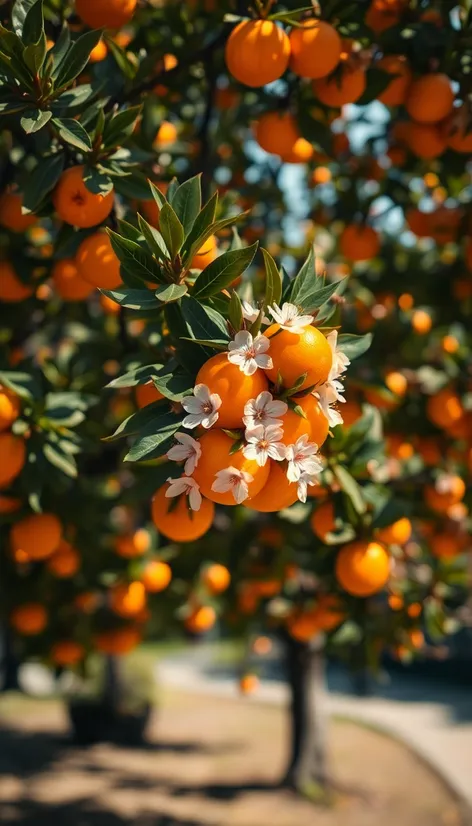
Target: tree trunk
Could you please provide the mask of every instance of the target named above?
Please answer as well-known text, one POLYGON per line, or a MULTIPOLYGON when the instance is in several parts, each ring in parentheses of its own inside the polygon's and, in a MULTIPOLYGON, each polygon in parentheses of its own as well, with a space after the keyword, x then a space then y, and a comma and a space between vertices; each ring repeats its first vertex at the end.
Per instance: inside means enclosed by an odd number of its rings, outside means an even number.
POLYGON ((284 784, 312 797, 326 796, 329 785, 326 736, 327 718, 324 706, 325 682, 324 656, 320 646, 315 642, 308 644, 299 642, 286 635, 287 673, 291 695, 290 706, 291 752, 284 784))
POLYGON ((119 667, 119 662, 118 657, 110 655, 105 656, 105 669, 103 695, 103 702, 111 712, 115 712, 119 709, 121 697, 121 677, 119 667))
POLYGON ((1 664, 2 680, 2 685, 1 689, 3 692, 8 691, 15 691, 20 689, 18 675, 19 662, 15 654, 13 637, 11 631, 8 627, 4 627, 2 635, 2 643, 3 647, 1 664))

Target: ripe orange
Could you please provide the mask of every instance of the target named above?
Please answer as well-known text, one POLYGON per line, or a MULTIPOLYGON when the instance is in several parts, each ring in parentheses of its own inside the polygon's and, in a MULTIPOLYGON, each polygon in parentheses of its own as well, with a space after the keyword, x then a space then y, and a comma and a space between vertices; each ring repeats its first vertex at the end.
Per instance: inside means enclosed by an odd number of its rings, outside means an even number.
POLYGON ((62 526, 60 520, 52 513, 35 513, 23 518, 12 526, 11 533, 11 541, 14 549, 24 551, 31 560, 41 560, 50 557, 59 546, 62 536, 62 526))
POLYGON ((243 503, 245 507, 260 512, 276 512, 285 509, 296 502, 298 497, 296 484, 288 481, 284 467, 278 462, 269 459, 269 474, 265 484, 258 494, 248 499, 243 503))
POLYGON ((0 514, 6 514, 13 513, 18 510, 22 504, 22 500, 16 497, 1 495, 0 493, 0 514))
POLYGON ((259 686, 260 682, 256 674, 249 673, 242 676, 239 681, 239 689, 241 694, 246 695, 250 694, 257 690, 259 686))
POLYGON ((255 124, 254 132, 256 141, 266 152, 277 155, 283 158, 291 152, 296 142, 300 137, 300 133, 295 118, 290 112, 282 111, 274 111, 263 114, 255 124))
POLYGON ((136 403, 139 408, 142 408, 156 401, 163 399, 164 397, 156 387, 152 381, 148 381, 147 383, 139 385, 135 387, 135 395, 136 403))
POLYGON ((320 631, 330 631, 337 627, 345 618, 345 614, 341 609, 340 602, 337 597, 330 595, 323 595, 318 598, 316 605, 312 609, 298 612, 289 619, 287 624, 289 632, 292 636, 300 642, 307 642, 320 631))
POLYGON ((119 583, 112 588, 110 596, 110 606, 112 611, 124 618, 129 618, 134 616, 144 609, 146 605, 146 592, 143 583, 139 581, 135 581, 128 583, 119 583))
POLYGON ((0 467, 0 488, 4 488, 14 480, 23 469, 26 459, 26 448, 24 439, 9 432, 0 433, 0 454, 1 458, 0 467))
POLYGON ((420 309, 415 311, 412 316, 412 326, 415 332, 421 335, 427 334, 430 330, 432 326, 432 319, 428 312, 420 309))
POLYGON ((288 152, 282 159, 287 163, 306 163, 313 157, 314 153, 313 145, 303 137, 299 137, 294 144, 290 152, 288 152))
POLYGON ((120 313, 120 305, 107 296, 102 294, 101 294, 99 299, 102 310, 104 314, 109 315, 116 315, 120 313))
POLYGON ((158 560, 152 560, 147 563, 141 574, 141 580, 147 592, 156 593, 166 589, 172 578, 172 572, 170 566, 165 562, 158 560))
POLYGON ((133 533, 117 537, 115 549, 117 554, 125 558, 132 558, 141 556, 148 551, 151 545, 151 537, 149 533, 146 529, 140 528, 133 533))
POLYGON ((380 34, 384 31, 400 22, 403 9, 406 4, 405 0, 372 0, 365 19, 366 24, 373 30, 375 34, 380 34))
POLYGON ((17 394, 0 384, 0 432, 8 429, 19 416, 21 408, 20 400, 17 394))
POLYGON ((112 190, 105 195, 95 194, 88 190, 83 180, 84 167, 80 165, 66 169, 61 176, 53 194, 53 203, 59 218, 67 223, 80 228, 88 228, 101 223, 107 218, 112 209, 114 201, 114 191, 112 190))
POLYGON ((226 44, 225 53, 226 64, 229 72, 240 82, 248 86, 256 88, 263 86, 279 78, 285 71, 288 65, 290 54, 290 41, 282 28, 273 21, 259 19, 244 21, 238 24, 232 31, 226 44))
POLYGON ((301 77, 315 79, 324 77, 332 72, 336 67, 339 61, 342 47, 341 40, 335 28, 328 23, 315 19, 304 20, 301 27, 293 28, 289 36, 291 52, 290 61, 290 68, 301 77))
POLYGON ((378 233, 371 227, 363 225, 350 224, 345 227, 340 238, 340 248, 343 255, 352 261, 362 261, 369 260, 377 256, 380 248, 380 241, 378 233))
POLYGON ((115 29, 120 28, 130 21, 135 11, 137 0, 92 0, 76 0, 75 7, 76 13, 87 26, 96 29, 102 28, 115 29))
POLYGON ((254 399, 262 392, 268 389, 268 383, 265 373, 269 372, 258 368, 252 376, 247 376, 240 370, 238 365, 231 363, 228 359, 226 352, 222 352, 210 358, 200 369, 196 378, 196 384, 203 384, 207 386, 212 394, 215 393, 219 395, 222 403, 218 411, 219 415, 216 426, 230 429, 242 427, 242 421, 245 405, 249 400, 254 399))
POLYGON ((398 396, 404 396, 407 390, 408 386, 407 380, 403 374, 397 371, 389 371, 385 378, 385 383, 387 387, 390 391, 398 396))
POLYGON ((316 185, 322 185, 328 183, 332 180, 332 174, 329 168, 325 166, 318 166, 313 172, 311 181, 316 185))
POLYGON ((393 544, 400 545, 404 545, 410 538, 412 532, 412 528, 410 520, 404 517, 384 528, 376 530, 377 539, 381 542, 387 545, 393 544))
POLYGON ((85 652, 84 646, 73 640, 62 640, 55 643, 52 647, 50 653, 50 657, 53 663, 58 666, 65 667, 74 665, 84 658, 85 652))
POLYGON ((65 301, 81 301, 87 298, 93 292, 94 287, 79 274, 76 262, 72 259, 64 259, 55 263, 52 272, 52 279, 56 293, 65 301))
POLYGON ((0 261, 0 300, 5 302, 12 303, 20 302, 28 298, 33 294, 34 288, 20 281, 13 268, 7 261, 0 261))
POLYGON ((31 214, 22 214, 21 208, 22 208, 23 197, 21 193, 10 191, 5 191, 0 196, 0 225, 8 229, 13 232, 24 233, 36 220, 36 216, 31 214))
POLYGON ((229 586, 231 579, 230 571, 224 565, 218 564, 212 564, 205 569, 202 575, 202 582, 210 593, 215 595, 226 591, 229 586))
POLYGON ((89 57, 89 62, 94 63, 100 62, 105 59, 108 53, 108 48, 106 44, 103 40, 100 40, 96 46, 91 50, 89 57))
POLYGON ((33 636, 41 633, 46 626, 48 620, 46 609, 41 604, 32 602, 30 603, 24 603, 15 607, 10 616, 10 622, 13 628, 19 633, 26 636, 33 636))
POLYGON ((362 417, 362 407, 357 401, 348 399, 342 406, 342 415, 344 422, 344 427, 351 427, 356 421, 362 417))
POLYGON ((168 486, 166 484, 158 489, 153 498, 151 508, 152 519, 157 529, 168 538, 176 542, 191 542, 201 537, 208 531, 212 524, 214 516, 214 504, 207 499, 203 498, 201 507, 199 511, 189 511, 187 497, 181 495, 175 507, 171 498, 166 498, 165 494, 168 486))
POLYGON ((120 262, 113 250, 110 240, 107 234, 103 232, 97 232, 88 236, 79 246, 76 257, 76 262, 79 274, 87 282, 98 288, 111 290, 119 286, 122 282, 120 272, 120 262))
POLYGON ((326 501, 319 505, 312 515, 310 521, 311 526, 314 533, 320 540, 324 542, 328 533, 334 532, 336 530, 334 504, 330 501, 326 501))
POLYGON ((463 543, 461 542, 459 537, 451 533, 443 532, 430 537, 430 548, 433 555, 434 556, 439 559, 452 559, 461 554, 463 550, 463 543))
POLYGON ((310 442, 314 442, 320 447, 325 441, 328 435, 329 429, 329 422, 322 409, 317 398, 311 394, 304 397, 292 397, 293 402, 302 409, 305 414, 305 418, 289 408, 286 414, 281 417, 283 431, 283 435, 281 441, 286 445, 294 444, 302 435, 306 434, 310 442))
POLYGON ((304 373, 308 373, 299 390, 324 383, 327 379, 332 366, 332 352, 326 337, 315 327, 311 326, 305 327, 302 333, 298 334, 283 329, 277 324, 273 324, 264 333, 270 340, 269 354, 273 362, 273 368, 265 371, 272 382, 276 384, 279 371, 282 377, 283 387, 288 388, 294 386, 296 382, 304 373))
POLYGON ((409 89, 405 104, 407 111, 413 120, 425 124, 432 124, 437 123, 447 117, 452 112, 454 101, 454 95, 449 77, 445 74, 439 73, 429 73, 421 76, 412 82, 409 89))
POLYGON ((387 106, 398 106, 404 104, 412 78, 412 73, 404 57, 400 55, 387 55, 377 62, 377 67, 388 73, 396 76, 392 80, 383 92, 377 98, 380 102, 387 106))
POLYGON ((427 486, 424 491, 425 500, 427 505, 433 510, 439 513, 447 513, 450 507, 460 502, 464 498, 466 487, 462 477, 451 475, 449 479, 449 488, 444 491, 438 490, 438 488, 433 486, 427 486))
POLYGON ((445 125, 445 129, 448 146, 455 151, 459 153, 472 153, 472 132, 470 128, 470 114, 466 106, 462 106, 453 110, 453 114, 445 125))
POLYGON ((63 579, 67 579, 72 577, 76 574, 80 567, 81 561, 80 555, 76 549, 72 547, 69 542, 62 540, 57 548, 49 558, 47 562, 47 568, 56 578, 63 579))
POLYGON ((96 593, 92 592, 83 592, 76 595, 74 602, 74 606, 80 611, 87 614, 93 613, 98 606, 99 602, 99 597, 96 593))
POLYGON ((404 606, 404 601, 402 596, 396 594, 392 594, 388 596, 388 605, 393 611, 397 611, 401 610, 404 606))
POLYGON ((447 142, 444 134, 438 126, 434 124, 433 125, 410 122, 407 137, 407 144, 410 150, 416 157, 428 160, 436 158, 442 155, 447 148, 447 142))
POLYGON ((236 503, 232 490, 225 492, 217 492, 211 489, 218 472, 230 467, 249 473, 254 479, 248 484, 249 498, 257 495, 263 488, 268 478, 269 472, 269 462, 261 468, 255 460, 245 458, 241 449, 232 454, 230 453, 235 441, 221 430, 213 429, 204 433, 199 439, 202 451, 198 464, 192 476, 199 485, 202 495, 214 502, 227 505, 235 505, 236 503))
POLYGON ((428 399, 426 407, 427 415, 430 421, 438 427, 447 429, 461 420, 464 414, 464 409, 461 401, 458 395, 449 387, 445 387, 428 399))
POLYGON ((212 628, 216 621, 216 614, 214 610, 211 606, 202 606, 193 610, 191 614, 186 619, 184 624, 187 630, 196 634, 206 632, 212 628))
POLYGON ((141 640, 141 633, 138 628, 131 626, 125 626, 100 633, 95 636, 94 640, 96 649, 102 653, 112 655, 125 655, 138 646, 141 640))
POLYGON ((366 75, 364 69, 360 68, 351 69, 346 67, 343 72, 339 77, 332 76, 328 78, 323 78, 313 81, 313 89, 314 93, 321 102, 327 106, 335 108, 340 108, 345 105, 350 103, 354 103, 364 94, 366 87, 366 75))
POLYGON ((166 147, 176 142, 178 136, 177 129, 174 124, 168 121, 163 121, 160 125, 153 143, 153 146, 158 149, 166 147))
POLYGON ((385 585, 389 577, 390 569, 390 559, 384 547, 378 543, 359 540, 343 547, 337 556, 335 569, 337 579, 341 587, 353 596, 366 597, 380 591, 385 585))
POLYGON ((217 256, 217 242, 216 237, 212 234, 204 243, 197 253, 194 255, 190 265, 190 269, 195 269, 204 270, 217 256))

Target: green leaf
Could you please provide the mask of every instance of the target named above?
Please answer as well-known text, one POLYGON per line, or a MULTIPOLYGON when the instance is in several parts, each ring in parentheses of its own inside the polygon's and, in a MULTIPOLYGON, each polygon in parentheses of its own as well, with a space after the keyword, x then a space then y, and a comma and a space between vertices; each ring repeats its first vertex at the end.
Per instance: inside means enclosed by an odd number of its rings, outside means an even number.
POLYGON ((243 314, 241 301, 237 292, 234 289, 231 293, 230 303, 228 313, 228 318, 231 325, 235 331, 239 331, 242 327, 243 321, 243 314))
POLYGON ((106 385, 106 388, 113 388, 134 387, 138 385, 145 384, 163 368, 163 364, 152 364, 139 367, 126 373, 121 376, 116 378, 106 385))
MULTIPOLYGON (((71 40, 70 35, 70 30, 67 24, 63 22, 63 26, 59 35, 54 45, 49 53, 53 60, 53 70, 50 76, 54 79, 69 49, 71 40)), ((75 90, 71 90, 71 92, 78 92, 79 87, 75 90)), ((61 98, 57 99, 60 101, 61 98)))
POLYGON ((153 382, 156 387, 164 396, 172 401, 180 402, 183 398, 191 392, 194 383, 191 377, 185 373, 179 373, 174 371, 163 375, 153 375, 153 382))
POLYGON ((158 308, 160 304, 153 292, 147 289, 142 290, 125 287, 113 290, 101 290, 102 293, 123 307, 134 310, 148 310, 158 308))
POLYGON ((205 306, 191 296, 187 296, 182 299, 181 305, 181 311, 191 336, 196 339, 222 341, 229 341, 229 336, 225 319, 216 311, 209 307, 205 306))
POLYGON ((163 238, 160 232, 152 226, 138 213, 137 215, 138 223, 141 232, 154 255, 160 260, 164 261, 169 260, 168 255, 168 251, 163 238))
POLYGON ((23 43, 27 46, 35 44, 38 44, 44 32, 43 5, 42 0, 37 0, 29 9, 24 19, 22 34, 23 43))
POLYGON ((83 173, 83 180, 88 190, 94 194, 107 195, 113 188, 113 182, 110 177, 98 168, 93 166, 86 164, 83 173))
POLYGON ((166 203, 160 211, 159 220, 159 228, 172 260, 174 259, 180 250, 185 237, 183 227, 179 219, 170 204, 166 203))
POLYGON ((212 226, 214 222, 218 200, 218 194, 216 191, 199 213, 195 220, 192 228, 185 241, 182 251, 182 256, 183 260, 186 265, 190 262, 193 255, 197 252, 212 233, 212 226))
POLYGON ((79 37, 73 44, 60 64, 55 77, 55 83, 56 89, 62 89, 69 85, 83 70, 88 62, 90 53, 100 40, 102 35, 101 30, 93 30, 87 32, 79 37))
POLYGON ((282 277, 273 258, 268 251, 263 248, 261 248, 264 260, 266 275, 265 302, 266 307, 271 306, 274 304, 280 304, 282 293, 282 277))
POLYGON ((148 185, 150 189, 154 199, 160 211, 167 202, 165 195, 160 191, 158 187, 154 185, 151 181, 148 181, 148 185))
POLYGON ((41 398, 41 388, 35 376, 27 373, 12 371, 0 371, 0 384, 2 384, 10 389, 23 399, 27 401, 33 401, 41 398))
POLYGON ((118 67, 123 75, 131 81, 136 76, 136 67, 128 57, 126 51, 119 46, 111 37, 107 37, 106 42, 110 52, 115 60, 118 67))
POLYGON ((360 356, 369 349, 373 338, 371 333, 363 335, 342 334, 338 335, 338 345, 345 355, 351 360, 360 356))
POLYGON ((84 152, 88 152, 92 150, 92 146, 90 138, 87 132, 81 124, 76 119, 62 118, 53 118, 52 122, 58 130, 60 136, 63 140, 84 152))
POLYGON ((46 158, 39 158, 37 166, 29 174, 25 181, 23 188, 23 206, 29 211, 34 212, 45 197, 55 186, 61 176, 65 162, 64 153, 61 152, 46 158))
POLYGON ((143 249, 136 243, 130 240, 124 238, 111 230, 107 229, 113 249, 119 260, 124 271, 129 273, 133 279, 139 279, 146 282, 150 281, 153 282, 162 283, 163 280, 158 262, 154 259, 150 253, 143 249))
POLYGON ((57 443, 48 442, 44 446, 43 450, 44 456, 48 462, 57 468, 70 478, 77 478, 77 467, 75 461, 71 455, 62 450, 57 443))
POLYGON ((219 292, 241 275, 245 271, 252 261, 258 247, 258 241, 251 246, 237 250, 231 250, 218 257, 205 268, 196 279, 192 292, 192 297, 201 300, 219 292))
POLYGON ((52 117, 52 113, 49 111, 37 109, 27 109, 20 119, 20 123, 24 131, 28 134, 35 133, 44 127, 52 117))
POLYGON ((139 461, 153 454, 153 458, 166 453, 170 446, 170 443, 174 435, 181 427, 182 417, 177 417, 172 413, 163 413, 154 419, 140 431, 139 436, 127 454, 125 455, 124 460, 130 462, 139 461))
POLYGON ((117 113, 106 122, 103 134, 103 144, 107 150, 116 146, 122 145, 125 139, 132 134, 137 120, 143 107, 139 106, 134 106, 117 113))
POLYGON ((37 75, 40 71, 45 59, 47 53, 46 36, 43 34, 40 42, 26 46, 23 52, 23 61, 30 71, 32 75, 37 75))
POLYGON ((23 33, 23 27, 27 16, 33 6, 36 5, 37 0, 15 0, 12 11, 12 23, 14 31, 17 35, 21 37, 23 33))
POLYGON ((118 439, 137 434, 144 429, 147 425, 163 415, 169 409, 167 404, 161 400, 150 404, 130 415, 129 417, 119 424, 114 433, 109 436, 103 438, 102 441, 107 442, 114 441, 118 439))
POLYGON ((178 187, 174 195, 171 200, 171 205, 183 227, 185 235, 188 235, 194 224, 195 220, 201 209, 201 176, 200 174, 188 180, 178 187))
POLYGON ((159 286, 155 292, 156 298, 162 303, 170 303, 178 300, 188 292, 187 285, 171 284, 159 286))
POLYGON ((372 67, 367 69, 366 74, 366 89, 362 96, 356 101, 356 105, 363 106, 368 104, 377 99, 382 92, 389 86, 393 79, 398 76, 385 71, 377 67, 372 67))
POLYGON ((342 489, 352 504, 353 508, 358 514, 362 514, 366 512, 366 504, 362 494, 362 490, 357 482, 344 466, 340 465, 335 465, 333 471, 342 489))

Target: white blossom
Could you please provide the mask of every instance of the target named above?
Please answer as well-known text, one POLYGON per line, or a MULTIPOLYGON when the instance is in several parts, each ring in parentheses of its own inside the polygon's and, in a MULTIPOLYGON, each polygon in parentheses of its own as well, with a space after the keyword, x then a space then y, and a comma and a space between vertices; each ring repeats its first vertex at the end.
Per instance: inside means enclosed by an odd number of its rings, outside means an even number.
POLYGON ((223 493, 231 491, 237 504, 241 504, 249 495, 248 486, 253 480, 253 476, 249 473, 238 469, 232 466, 217 472, 215 480, 212 485, 212 490, 216 492, 223 493))
POLYGON ((338 402, 344 403, 346 401, 343 395, 344 389, 344 385, 339 380, 329 380, 317 388, 314 394, 318 399, 322 410, 328 421, 330 427, 334 427, 343 423, 343 419, 342 415, 334 405, 338 402))
MULTIPOLYGON (((258 307, 254 307, 248 300, 244 300, 241 302, 242 308, 242 313, 244 319, 250 322, 254 322, 258 318, 260 310, 258 307)), ((267 325, 271 323, 267 316, 263 315, 262 318, 262 323, 267 325)))
POLYGON ((297 334, 301 334, 307 326, 311 325, 313 321, 313 315, 302 315, 297 306, 291 303, 285 302, 281 307, 274 303, 273 306, 268 307, 268 311, 272 316, 274 320, 281 328, 297 334))
POLYGON ((245 436, 248 443, 243 449, 243 453, 246 458, 256 461, 259 466, 264 466, 269 458, 271 458, 277 461, 282 461, 285 457, 286 449, 284 444, 280 441, 283 435, 283 429, 276 425, 270 425, 266 427, 259 424, 252 428, 246 429, 245 436))
POLYGON ((182 405, 185 411, 189 414, 184 419, 182 423, 185 428, 192 429, 200 425, 206 429, 211 428, 217 421, 219 415, 217 411, 220 407, 222 402, 220 397, 217 393, 211 394, 209 388, 203 384, 197 384, 193 390, 194 396, 186 396, 182 401, 182 405))
POLYGON ((254 374, 258 368, 267 369, 271 369, 273 365, 271 357, 266 354, 270 346, 269 338, 259 334, 254 340, 250 332, 244 331, 239 331, 236 335, 234 341, 230 342, 228 346, 228 360, 239 367, 244 374, 249 376, 254 374))
POLYGON ((338 331, 333 329, 326 337, 332 351, 333 361, 329 376, 329 380, 335 380, 344 372, 351 363, 349 359, 338 345, 338 331))
POLYGON ((251 399, 245 404, 244 411, 243 422, 247 428, 253 428, 259 425, 269 426, 270 425, 281 425, 280 417, 284 416, 288 410, 288 405, 284 402, 279 400, 275 400, 269 391, 262 391, 255 399, 251 399))
POLYGON ((297 485, 297 493, 299 501, 305 503, 307 498, 308 486, 313 486, 319 483, 315 476, 307 472, 303 472, 298 480, 297 485))
POLYGON ((192 510, 196 511, 200 510, 202 499, 198 483, 192 477, 184 476, 176 479, 168 478, 169 487, 166 491, 165 495, 167 498, 171 498, 185 494, 189 499, 189 503, 192 510))
POLYGON ((298 482, 303 474, 308 474, 313 476, 322 472, 323 466, 318 456, 318 445, 308 442, 308 436, 305 434, 298 438, 296 442, 286 448, 286 458, 288 462, 287 477, 290 482, 298 482))
POLYGON ((202 451, 200 443, 188 434, 179 432, 175 434, 175 438, 179 444, 174 445, 167 453, 167 458, 175 462, 185 461, 184 472, 189 477, 194 471, 200 458, 202 451))

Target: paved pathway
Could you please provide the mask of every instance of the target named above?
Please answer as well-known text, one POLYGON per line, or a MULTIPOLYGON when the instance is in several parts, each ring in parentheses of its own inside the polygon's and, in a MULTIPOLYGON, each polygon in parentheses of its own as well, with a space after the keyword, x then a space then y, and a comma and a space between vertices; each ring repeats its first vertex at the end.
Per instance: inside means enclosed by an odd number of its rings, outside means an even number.
MULTIPOLYGON (((329 714, 359 720, 383 730, 402 740, 410 746, 443 776, 462 799, 472 807, 472 692, 466 689, 451 688, 400 676, 394 678, 389 686, 379 687, 380 694, 363 698, 355 697, 338 688, 325 696, 326 707, 329 714)), ((226 696, 234 696, 237 691, 237 683, 233 675, 221 676, 206 673, 205 664, 193 657, 184 659, 177 658, 161 661, 158 668, 158 678, 161 683, 198 692, 211 693, 226 696)), ((247 699, 252 702, 286 703, 288 697, 287 686, 280 680, 263 680, 257 692, 247 699)))

